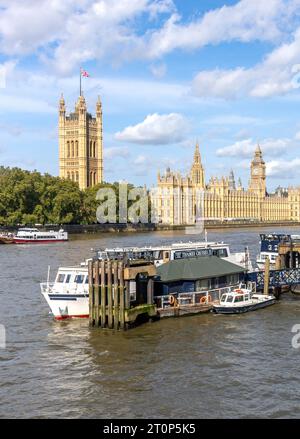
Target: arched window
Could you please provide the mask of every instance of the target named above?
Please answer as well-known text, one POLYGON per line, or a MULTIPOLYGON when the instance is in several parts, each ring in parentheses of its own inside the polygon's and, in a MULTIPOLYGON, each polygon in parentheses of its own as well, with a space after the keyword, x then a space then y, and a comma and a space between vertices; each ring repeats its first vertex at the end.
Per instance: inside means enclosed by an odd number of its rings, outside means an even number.
POLYGON ((78 146, 78 142, 76 139, 75 144, 75 154, 77 158, 79 154, 78 146))
POLYGON ((71 141, 71 156, 74 157, 74 141, 71 141))
POLYGON ((79 173, 80 172, 76 171, 76 182, 80 181, 79 180, 79 173))
POLYGON ((70 155, 70 143, 71 142, 67 141, 67 156, 69 159, 70 155))
POLYGON ((93 181, 94 181, 94 185, 96 185, 96 172, 94 172, 94 176, 93 181))
POLYGON ((70 179, 70 172, 67 172, 67 179, 70 179))
POLYGON ((90 157, 93 157, 93 150, 92 141, 90 141, 90 157))
POLYGON ((96 157, 96 143, 94 140, 93 145, 93 157, 96 157))

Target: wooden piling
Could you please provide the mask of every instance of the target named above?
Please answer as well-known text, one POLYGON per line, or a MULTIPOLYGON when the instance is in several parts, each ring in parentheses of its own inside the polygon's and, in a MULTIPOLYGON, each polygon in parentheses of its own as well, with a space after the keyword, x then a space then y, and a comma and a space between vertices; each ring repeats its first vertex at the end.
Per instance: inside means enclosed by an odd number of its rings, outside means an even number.
POLYGON ((108 307, 107 305, 108 315, 108 328, 111 329, 113 328, 113 310, 112 291, 112 266, 111 261, 108 261, 107 264, 107 299, 108 307))
POLYGON ((125 265, 123 261, 110 260, 108 261, 90 261, 88 266, 89 276, 89 303, 90 325, 93 326, 118 330, 119 329, 125 329, 137 320, 138 316, 147 314, 150 318, 157 315, 156 305, 153 302, 153 280, 149 281, 147 288, 147 294, 142 290, 134 303, 130 301, 130 281, 135 282, 139 273, 147 273, 150 278, 154 276, 156 272, 154 266, 150 264, 142 265, 139 263, 125 265))
POLYGON ((154 286, 154 282, 152 278, 151 277, 148 281, 147 286, 147 304, 152 305, 153 303, 154 286))
POLYGON ((113 276, 114 280, 113 295, 113 306, 114 324, 114 329, 118 331, 119 325, 119 293, 118 274, 118 263, 115 261, 113 264, 113 276))
POLYGON ((100 302, 100 295, 99 276, 99 261, 96 261, 94 267, 94 272, 95 270, 94 277, 94 317, 95 325, 98 326, 99 324, 100 314, 99 310, 100 302))
POLYGON ((106 282, 106 263, 103 259, 103 261, 101 261, 101 327, 104 328, 105 328, 106 324, 106 290, 105 286, 106 282))
POLYGON ((281 270, 281 258, 279 254, 276 258, 275 267, 276 270, 281 270))
POLYGON ((267 295, 269 294, 269 288, 270 270, 270 260, 268 256, 265 261, 265 265, 264 280, 264 294, 267 295))
POLYGON ((94 302, 93 304, 94 298, 93 279, 93 262, 91 259, 88 263, 88 268, 89 288, 89 322, 90 326, 93 326, 95 322, 94 323, 93 314, 94 302))
POLYGON ((125 311, 124 307, 125 307, 124 287, 124 267, 123 262, 119 263, 119 279, 120 283, 119 298, 119 317, 120 329, 124 329, 125 325, 125 311))

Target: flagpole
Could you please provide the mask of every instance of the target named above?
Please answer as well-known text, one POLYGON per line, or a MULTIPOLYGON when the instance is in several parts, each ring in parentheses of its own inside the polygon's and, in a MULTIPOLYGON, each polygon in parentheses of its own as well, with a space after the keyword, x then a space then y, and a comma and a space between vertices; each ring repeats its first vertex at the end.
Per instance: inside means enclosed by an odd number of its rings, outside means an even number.
POLYGON ((82 94, 82 90, 81 77, 81 66, 80 69, 80 98, 82 94))

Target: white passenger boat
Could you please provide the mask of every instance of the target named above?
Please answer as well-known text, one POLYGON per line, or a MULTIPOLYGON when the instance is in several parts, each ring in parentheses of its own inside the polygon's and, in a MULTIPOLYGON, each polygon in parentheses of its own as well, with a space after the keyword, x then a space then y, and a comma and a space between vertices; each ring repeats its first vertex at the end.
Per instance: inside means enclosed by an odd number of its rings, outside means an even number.
POLYGON ((40 284, 41 292, 49 306, 55 319, 60 320, 73 317, 82 318, 89 318, 89 296, 88 273, 87 267, 60 267, 58 271, 54 283, 49 283, 49 273, 48 276, 48 281, 40 284))
POLYGON ((182 242, 161 246, 132 247, 118 248, 108 248, 96 251, 96 257, 101 260, 116 259, 122 260, 127 257, 130 259, 139 259, 151 261, 157 266, 159 266, 164 263, 174 260, 192 258, 198 258, 204 256, 216 256, 243 267, 247 270, 252 271, 252 265, 248 249, 244 252, 236 253, 231 253, 230 250, 229 245, 222 242, 214 242, 200 241, 198 242, 182 242))
POLYGON ((42 243, 64 242, 68 240, 68 233, 61 229, 58 231, 49 230, 51 231, 41 231, 35 228, 22 228, 18 230, 17 235, 14 235, 13 240, 15 244, 42 243))
POLYGON ((275 304, 276 300, 275 296, 271 295, 257 294, 258 293, 252 294, 251 290, 241 286, 241 287, 232 291, 222 295, 221 299, 219 304, 213 304, 213 312, 220 314, 237 314, 244 313, 266 307, 275 304))

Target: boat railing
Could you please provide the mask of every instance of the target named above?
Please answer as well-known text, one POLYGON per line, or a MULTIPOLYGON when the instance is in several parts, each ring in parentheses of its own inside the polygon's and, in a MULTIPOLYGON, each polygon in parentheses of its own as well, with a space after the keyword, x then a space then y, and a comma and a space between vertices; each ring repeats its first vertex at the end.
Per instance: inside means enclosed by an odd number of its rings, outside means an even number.
POLYGON ((40 284, 41 285, 41 289, 42 293, 51 293, 53 289, 54 285, 54 282, 50 283, 49 282, 45 282, 40 284))
POLYGON ((174 306, 187 306, 208 305, 219 302, 222 295, 230 292, 234 289, 238 287, 238 285, 234 285, 236 286, 225 287, 209 290, 196 292, 172 293, 168 295, 156 296, 154 298, 158 308, 163 309, 167 307, 174 306))

